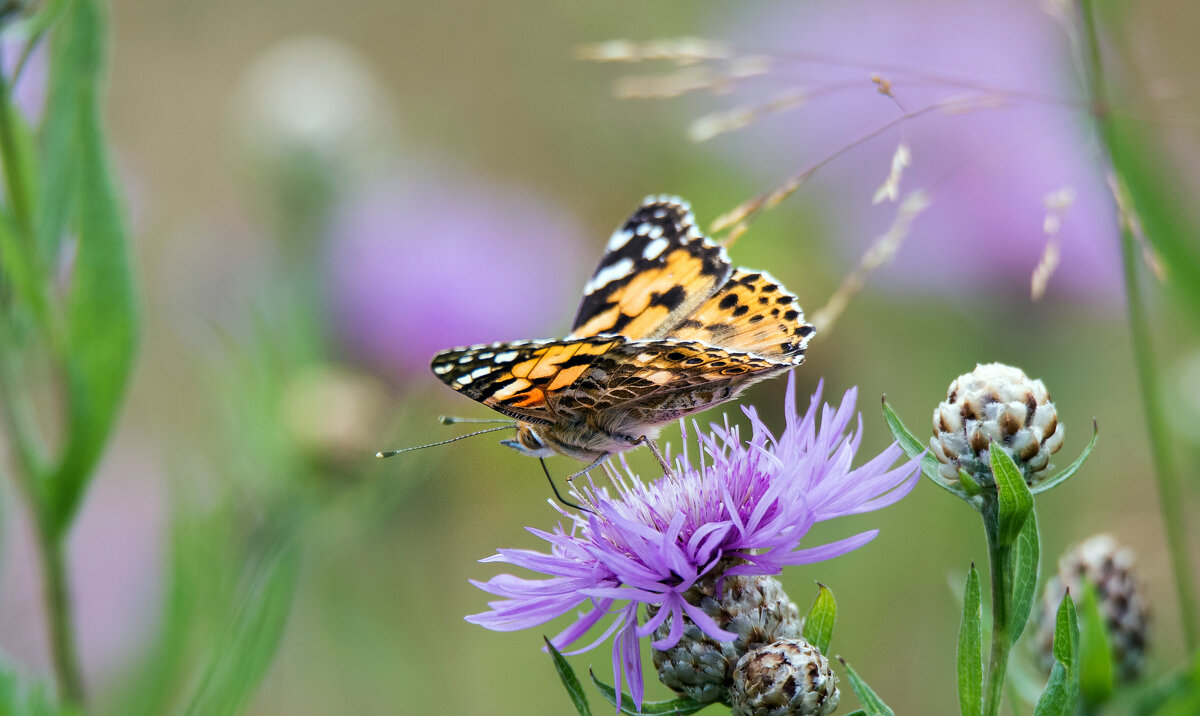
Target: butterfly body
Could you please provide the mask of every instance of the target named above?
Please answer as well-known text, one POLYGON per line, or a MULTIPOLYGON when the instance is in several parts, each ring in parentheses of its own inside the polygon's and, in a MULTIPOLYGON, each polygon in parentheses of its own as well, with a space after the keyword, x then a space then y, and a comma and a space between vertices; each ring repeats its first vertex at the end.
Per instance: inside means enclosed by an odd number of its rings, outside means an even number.
POLYGON ((687 205, 675 198, 651 197, 612 236, 600 263, 586 286, 571 334, 565 338, 488 344, 450 349, 434 356, 432 372, 457 391, 517 420, 517 436, 503 444, 537 457, 560 454, 593 464, 651 439, 665 424, 732 399, 748 386, 802 364, 807 343, 815 331, 805 322, 796 299, 768 274, 733 268, 723 248, 699 233, 687 205))

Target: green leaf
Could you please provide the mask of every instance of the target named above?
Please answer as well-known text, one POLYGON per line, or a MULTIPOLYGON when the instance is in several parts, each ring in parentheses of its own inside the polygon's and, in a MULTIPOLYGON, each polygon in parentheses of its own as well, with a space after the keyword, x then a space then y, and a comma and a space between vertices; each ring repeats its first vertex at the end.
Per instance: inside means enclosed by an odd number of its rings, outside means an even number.
POLYGON ((19 111, 12 103, 6 76, 0 75, 0 128, 0 161, 3 165, 4 185, 7 190, 7 211, 0 212, 0 286, 9 283, 20 304, 27 308, 39 326, 50 326, 50 303, 49 296, 51 279, 37 246, 30 214, 35 198, 29 194, 36 183, 36 143, 34 135, 19 111))
POLYGON ((856 672, 850 666, 847 662, 839 657, 839 660, 846 671, 847 677, 867 716, 895 716, 893 710, 889 708, 856 672))
POLYGON ((39 134, 40 153, 38 158, 39 170, 37 190, 38 199, 34 222, 37 245, 45 265, 54 265, 54 260, 66 232, 71 212, 76 203, 79 190, 80 120, 89 92, 88 86, 99 72, 97 65, 101 60, 93 50, 94 41, 83 35, 89 31, 75 17, 80 11, 75 2, 54 2, 46 5, 42 30, 48 29, 52 24, 57 27, 51 35, 47 97, 39 134))
POLYGON ((67 38, 55 44, 55 53, 67 55, 77 63, 77 89, 73 132, 78 189, 77 203, 78 245, 67 307, 67 353, 65 360, 68 411, 66 448, 50 485, 52 523, 61 534, 69 526, 111 430, 130 374, 138 335, 138 310, 122 206, 113 176, 101 120, 100 94, 106 55, 104 10, 100 0, 77 0, 71 4, 58 31, 67 38))
POLYGON ((858 709, 846 715, 849 716, 868 716, 866 711, 862 710, 863 709, 858 709))
MULTIPOLYGON (((668 714, 682 716, 686 716, 697 712, 712 704, 699 703, 687 698, 682 698, 659 702, 643 702, 641 711, 632 708, 633 700, 628 694, 622 694, 620 712, 634 716, 655 716, 668 714)), ((617 701, 617 692, 615 688, 599 680, 593 671, 589 671, 593 683, 609 703, 616 707, 617 701)))
POLYGON ((998 540, 1001 547, 1011 546, 1016 540, 1033 508, 1033 498, 1021 473, 1010 456, 994 444, 989 451, 993 475, 996 481, 998 493, 998 540))
POLYGON ((981 611, 982 607, 981 590, 978 572, 972 564, 967 576, 963 599, 963 609, 957 649, 957 673, 960 708, 962 716, 978 716, 982 714, 983 702, 982 621, 981 611))
POLYGON ((823 654, 828 654, 829 648, 836 619, 836 604, 832 591, 818 582, 818 594, 804 622, 803 638, 818 649, 823 654))
POLYGON ((246 702, 254 693, 273 660, 291 609, 299 565, 298 553, 294 544, 279 544, 264 560, 242 598, 232 622, 224 626, 225 632, 219 636, 185 712, 189 715, 239 713, 246 702))
POLYGON ((1112 694, 1114 686, 1114 663, 1105 620, 1100 612, 1095 591, 1090 584, 1085 583, 1082 604, 1082 613, 1079 672, 1080 693, 1089 705, 1098 705, 1104 703, 1112 694))
POLYGON ((915 458, 922 455, 921 468, 924 475, 933 482, 943 489, 963 499, 967 499, 967 495, 957 486, 946 482, 939 472, 940 463, 935 456, 929 453, 927 444, 921 442, 909 431, 896 413, 884 399, 882 403, 882 410, 888 427, 897 443, 909 458, 915 458))
POLYGON ((1009 627, 1011 638, 1011 643, 1015 644, 1022 634, 1027 623, 1037 592, 1037 585, 1040 568, 1040 540, 1036 513, 1036 509, 1032 509, 1016 541, 1013 574, 1013 593, 1009 627))
POLYGON ((52 701, 49 690, 40 682, 18 676, 16 670, 5 665, 0 665, 0 714, 7 716, 67 716, 76 712, 72 709, 59 708, 52 701))
POLYGON ((1093 425, 1093 435, 1089 443, 1077 459, 1060 473, 1041 482, 1031 488, 1031 492, 1036 495, 1051 489, 1064 482, 1078 471, 1089 457, 1095 447, 1098 436, 1098 425, 1094 420, 1093 425))
POLYGON ((553 645, 548 638, 543 637, 559 677, 571 700, 574 705, 579 716, 591 716, 591 710, 585 693, 573 669, 567 661, 553 645))
POLYGON ((1076 668, 1078 662, 1079 630, 1075 606, 1068 592, 1062 599, 1056 618, 1056 626, 1053 644, 1053 653, 1056 660, 1046 687, 1034 710, 1034 716, 1073 716, 1078 698, 1079 689, 1078 672, 1076 668))
POLYGON ((1073 712, 1072 700, 1069 695, 1068 676, 1065 667, 1060 663, 1056 662, 1053 666, 1047 685, 1036 705, 1034 711, 1034 716, 1072 716, 1073 712))
POLYGON ((1068 592, 1061 601, 1056 617, 1056 624, 1053 642, 1053 654, 1056 660, 1064 665, 1069 672, 1073 672, 1077 664, 1079 639, 1079 628, 1076 610, 1072 599, 1068 592))

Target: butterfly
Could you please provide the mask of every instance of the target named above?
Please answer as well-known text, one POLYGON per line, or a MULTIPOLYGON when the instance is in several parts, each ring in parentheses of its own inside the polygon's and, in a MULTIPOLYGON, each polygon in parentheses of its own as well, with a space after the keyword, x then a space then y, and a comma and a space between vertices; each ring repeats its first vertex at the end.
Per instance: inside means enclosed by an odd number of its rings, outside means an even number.
POLYGON ((435 375, 456 391, 515 420, 516 436, 501 443, 533 457, 564 455, 590 464, 572 478, 639 444, 646 444, 669 470, 653 441, 662 425, 733 399, 750 385, 801 364, 815 328, 806 322, 796 298, 769 274, 733 267, 724 248, 700 233, 688 204, 676 197, 649 197, 611 236, 599 264, 587 284, 570 333, 565 338, 502 342, 439 351, 430 364, 435 375))

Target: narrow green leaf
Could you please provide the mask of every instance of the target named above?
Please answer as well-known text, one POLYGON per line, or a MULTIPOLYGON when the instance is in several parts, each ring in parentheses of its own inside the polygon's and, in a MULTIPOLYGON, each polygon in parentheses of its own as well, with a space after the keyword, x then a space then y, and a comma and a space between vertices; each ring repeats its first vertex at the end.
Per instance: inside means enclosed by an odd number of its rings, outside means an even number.
POLYGON ((836 619, 836 604, 832 591, 818 582, 818 594, 804 622, 803 637, 823 654, 828 654, 829 648, 836 619))
POLYGON ((1065 667, 1060 663, 1056 662, 1053 666, 1047 685, 1036 705, 1034 711, 1034 716, 1072 716, 1074 711, 1068 691, 1068 677, 1065 667))
POLYGON ((1031 488, 1031 492, 1036 495, 1051 489, 1064 482, 1078 471, 1083 465, 1091 454, 1096 444, 1098 436, 1098 425, 1094 420, 1093 427, 1093 436, 1079 457, 1070 465, 1058 474, 1043 481, 1031 488))
MULTIPOLYGON (((641 711, 633 709, 633 699, 627 694, 622 694, 621 707, 621 712, 633 716, 647 716, 672 715, 685 716, 696 713, 710 705, 699 703, 687 698, 682 698, 659 702, 643 702, 641 711)), ((617 692, 615 688, 598 679, 593 671, 589 671, 593 683, 609 703, 616 707, 617 701, 617 692)))
POLYGON ((887 706, 882 700, 852 668, 847 662, 839 657, 840 661, 846 672, 848 681, 863 707, 863 711, 869 716, 894 716, 894 711, 887 706))
POLYGON ((239 713, 248 699, 253 695, 274 657, 290 612, 298 573, 298 554, 294 545, 280 544, 275 551, 267 556, 242 598, 237 612, 225 633, 220 636, 185 711, 188 716, 221 713, 239 713))
POLYGON ((846 715, 849 716, 868 716, 867 712, 861 709, 858 709, 846 715))
POLYGON ((1079 676, 1080 692, 1086 702, 1092 705, 1099 705, 1108 700, 1114 689, 1114 662, 1104 617, 1100 613, 1095 591, 1090 584, 1085 584, 1082 605, 1079 676))
POLYGON ((35 187, 38 168, 35 137, 23 116, 12 102, 6 74, 15 68, 5 67, 0 70, 0 127, 0 164, 3 168, 3 183, 7 196, 6 211, 0 212, 0 287, 7 282, 18 300, 43 327, 50 326, 50 277, 36 242, 31 215, 37 198, 31 194, 35 187))
POLYGON ((79 187, 78 170, 80 135, 79 127, 83 100, 87 99, 88 85, 97 71, 96 65, 100 60, 91 50, 91 41, 82 34, 88 31, 74 17, 79 11, 74 2, 53 2, 46 5, 43 15, 43 31, 55 24, 56 30, 51 34, 47 96, 39 133, 40 154, 38 158, 39 170, 37 190, 38 199, 34 225, 38 248, 46 265, 54 265, 54 259, 66 233, 69 217, 77 199, 79 187))
POLYGON ((1073 716, 1078 699, 1079 689, 1078 672, 1076 666, 1078 662, 1079 630, 1076 611, 1069 592, 1062 599, 1056 618, 1056 626, 1053 644, 1053 652, 1056 660, 1046 687, 1034 710, 1034 716, 1073 716))
POLYGON ((548 638, 543 637, 559 677, 571 700, 579 716, 591 716, 590 706, 582 687, 573 669, 564 657, 553 645, 548 638))
POLYGON ((109 160, 101 119, 101 91, 106 33, 103 5, 99 0, 75 0, 66 12, 60 31, 69 38, 65 46, 79 62, 80 83, 75 127, 78 180, 78 246, 68 301, 66 373, 68 412, 66 448, 52 482, 52 513, 57 530, 65 531, 77 509, 115 419, 131 371, 138 334, 138 310, 122 208, 109 160))
POLYGON ((982 714, 983 704, 982 621, 981 611, 982 605, 980 579, 973 563, 967 576, 963 599, 963 609, 958 642, 957 657, 957 674, 961 716, 978 716, 982 714))
POLYGON ((989 451, 991 464, 998 491, 998 537, 1001 548, 1011 546, 1019 535, 1033 507, 1033 498, 1021 473, 1010 456, 994 444, 989 451))
POLYGON ((1075 671, 1078 659, 1079 629, 1077 614, 1072 598, 1068 592, 1061 601, 1056 617, 1056 624, 1053 642, 1053 653, 1056 660, 1064 665, 1069 673, 1075 671))
POLYGON ((1040 567, 1040 540, 1036 513, 1036 509, 1032 509, 1016 541, 1013 577, 1013 596, 1010 620, 1011 643, 1015 644, 1023 632, 1028 620, 1036 596, 1040 567))
POLYGON ((958 487, 948 483, 941 477, 939 470, 940 464, 935 456, 929 453, 927 444, 923 443, 910 432, 896 413, 884 399, 882 403, 882 410, 888 427, 897 443, 909 458, 915 458, 924 454, 921 463, 922 472, 929 479, 943 489, 961 498, 967 497, 958 487))

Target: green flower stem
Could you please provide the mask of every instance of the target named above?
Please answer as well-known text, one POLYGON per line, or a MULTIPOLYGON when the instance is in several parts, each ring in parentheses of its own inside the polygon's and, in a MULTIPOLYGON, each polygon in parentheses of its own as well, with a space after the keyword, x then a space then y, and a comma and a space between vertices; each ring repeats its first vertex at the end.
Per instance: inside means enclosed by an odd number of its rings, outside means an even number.
POLYGON ((984 503, 983 514, 988 545, 991 575, 992 619, 991 646, 985 682, 983 714, 987 716, 998 716, 1005 684, 1005 677, 1011 642, 1009 633, 1012 604, 1015 543, 1007 546, 1001 546, 997 500, 989 500, 984 503))
MULTIPOLYGON (((84 703, 83 679, 75 644, 76 640, 66 568, 65 542, 68 531, 55 525, 43 487, 48 473, 38 442, 32 410, 21 398, 25 384, 10 326, 2 325, 3 341, 0 345, 0 406, 9 445, 16 457, 14 480, 23 496, 35 526, 35 538, 43 579, 43 594, 57 686, 64 705, 79 706, 84 703)), ((29 256, 36 256, 32 219, 31 195, 24 172, 7 78, 0 67, 0 154, 8 203, 20 240, 28 242, 29 256)))
POLYGON ((43 595, 47 612, 56 680, 64 702, 73 705, 83 705, 85 696, 81 669, 76 646, 74 623, 66 565, 65 532, 55 536, 44 532, 38 542, 44 581, 43 595))
POLYGON ((8 440, 16 455, 15 480, 26 502, 35 526, 34 534, 43 578, 43 594, 56 679, 64 704, 80 705, 85 702, 82 675, 75 644, 75 631, 66 568, 65 542, 68 531, 55 529, 41 488, 46 475, 31 425, 31 412, 19 402, 20 386, 16 362, 10 350, 0 350, 0 410, 3 414, 8 440))
MULTIPOLYGON (((1126 294, 1136 365, 1157 483, 1157 489, 1171 561, 1185 644, 1189 654, 1199 647, 1197 624, 1198 604, 1191 574, 1192 561, 1189 555, 1181 480, 1171 449, 1161 397, 1161 388, 1146 309, 1142 299, 1139 275, 1139 248, 1127 222, 1122 222, 1121 241, 1126 294)), ((1121 170, 1115 164, 1112 148, 1116 141, 1116 133, 1108 107, 1108 100, 1093 4, 1088 0, 1080 0, 1079 6, 1083 23, 1085 66, 1094 118, 1108 153, 1108 162, 1119 175, 1121 170)))

